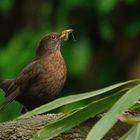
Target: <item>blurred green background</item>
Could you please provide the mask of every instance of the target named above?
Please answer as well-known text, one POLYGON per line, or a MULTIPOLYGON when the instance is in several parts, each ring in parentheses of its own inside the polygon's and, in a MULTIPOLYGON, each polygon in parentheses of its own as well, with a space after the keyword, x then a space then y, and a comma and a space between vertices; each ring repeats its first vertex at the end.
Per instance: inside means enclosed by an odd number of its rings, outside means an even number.
MULTIPOLYGON (((0 0, 0 77, 5 78, 15 78, 21 70, 34 58, 35 50, 41 38, 46 34, 55 31, 61 31, 65 29, 71 28, 75 30, 74 34, 76 41, 71 37, 68 41, 63 43, 61 50, 68 67, 68 79, 62 92, 61 96, 89 91, 104 87, 112 84, 130 79, 140 78, 140 0, 0 0)), ((8 120, 13 118, 20 114, 21 106, 16 101, 7 107, 0 115, 0 120, 8 120)), ((0 101, 4 100, 4 94, 1 89, 0 94, 0 101)), ((69 107, 78 106, 78 104, 74 104, 69 107)), ((79 102, 79 105, 86 104, 83 102, 79 102)))

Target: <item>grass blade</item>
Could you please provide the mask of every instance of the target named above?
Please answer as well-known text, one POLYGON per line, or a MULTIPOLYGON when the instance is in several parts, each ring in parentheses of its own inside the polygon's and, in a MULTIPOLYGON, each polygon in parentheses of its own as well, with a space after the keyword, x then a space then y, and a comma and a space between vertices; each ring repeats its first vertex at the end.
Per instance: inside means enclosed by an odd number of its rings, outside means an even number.
POLYGON ((90 132, 87 137, 87 140, 101 140, 104 136, 112 127, 117 121, 119 116, 125 111, 136 103, 136 101, 140 99, 140 84, 131 89, 116 102, 114 106, 110 109, 102 119, 96 123, 96 124, 92 129, 90 132))
POLYGON ((28 117, 39 114, 44 113, 57 108, 70 103, 76 102, 81 100, 86 99, 97 96, 98 95, 100 95, 104 93, 112 90, 125 85, 130 84, 135 84, 140 83, 140 80, 131 80, 129 81, 128 81, 116 84, 102 89, 94 91, 81 94, 66 96, 68 97, 63 97, 53 101, 47 104, 43 105, 42 106, 35 109, 29 112, 25 113, 25 114, 18 117, 17 119, 28 117))
MULTIPOLYGON (((123 95, 121 91, 119 95, 118 93, 112 96, 110 96, 98 101, 95 101, 91 103, 85 107, 82 108, 63 117, 55 122, 48 125, 37 133, 32 140, 37 140, 46 139, 44 140, 50 139, 55 136, 56 136, 61 133, 64 132, 86 120, 92 116, 93 117, 98 114, 107 110, 123 95)), ((123 92, 124 94, 124 91, 123 92)))
POLYGON ((140 138, 140 124, 136 124, 138 125, 134 125, 126 134, 122 136, 119 140, 139 140, 140 138))

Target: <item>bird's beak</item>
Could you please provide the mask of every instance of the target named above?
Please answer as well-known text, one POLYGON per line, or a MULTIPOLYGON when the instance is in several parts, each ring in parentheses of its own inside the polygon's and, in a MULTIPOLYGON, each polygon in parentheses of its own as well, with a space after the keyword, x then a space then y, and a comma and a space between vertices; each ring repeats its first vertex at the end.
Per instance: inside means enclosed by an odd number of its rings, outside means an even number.
POLYGON ((60 40, 67 40, 70 33, 71 33, 75 30, 71 29, 66 29, 68 30, 65 30, 61 32, 60 33, 60 38, 59 36, 60 40))

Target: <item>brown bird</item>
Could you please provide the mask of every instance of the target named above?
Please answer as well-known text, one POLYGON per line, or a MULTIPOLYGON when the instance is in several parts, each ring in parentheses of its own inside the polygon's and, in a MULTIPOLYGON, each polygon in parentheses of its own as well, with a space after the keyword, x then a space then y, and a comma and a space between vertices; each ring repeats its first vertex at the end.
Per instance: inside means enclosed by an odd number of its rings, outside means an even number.
POLYGON ((23 106, 29 110, 31 110, 41 105, 51 101, 55 99, 60 92, 63 87, 66 80, 66 76, 67 70, 64 59, 63 58, 61 54, 60 49, 61 41, 63 40, 67 40, 70 33, 74 32, 73 31, 72 29, 69 29, 62 32, 55 32, 50 34, 46 36, 41 40, 37 49, 35 58, 30 64, 25 67, 16 79, 4 80, 0 79, 0 88, 2 88, 6 93, 6 98, 5 100, 0 107, 0 110, 4 107, 9 103, 15 99, 16 100, 20 102, 23 106))

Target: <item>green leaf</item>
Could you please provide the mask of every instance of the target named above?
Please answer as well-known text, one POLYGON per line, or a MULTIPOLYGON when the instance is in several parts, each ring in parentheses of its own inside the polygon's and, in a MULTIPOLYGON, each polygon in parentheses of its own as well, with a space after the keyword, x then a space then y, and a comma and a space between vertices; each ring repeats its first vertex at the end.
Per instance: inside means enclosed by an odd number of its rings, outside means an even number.
POLYGON ((114 9, 118 2, 117 0, 98 0, 97 3, 97 8, 99 12, 99 13, 104 14, 102 15, 108 14, 114 9))
POLYGON ((59 134, 66 131, 75 126, 86 120, 92 116, 93 117, 98 114, 103 112, 110 108, 115 101, 116 101, 123 95, 122 92, 124 93, 124 91, 120 92, 119 92, 112 96, 112 95, 103 99, 99 100, 100 101, 95 101, 86 106, 67 115, 61 118, 55 122, 47 125, 34 136, 32 140, 35 140, 50 139, 59 134))
POLYGON ((95 124, 95 125, 89 133, 87 137, 87 140, 99 140, 103 138, 104 136, 112 127, 117 121, 119 116, 125 111, 136 103, 136 101, 140 99, 140 84, 131 89, 116 102, 115 104, 106 114, 100 121, 95 124))
POLYGON ((0 0, 0 12, 2 13, 6 13, 7 14, 12 8, 14 4, 14 0, 0 0))
POLYGON ((86 39, 81 39, 80 41, 76 42, 73 44, 72 43, 72 48, 70 45, 69 48, 71 49, 67 50, 64 46, 65 52, 68 51, 66 52, 68 53, 65 53, 65 57, 67 64, 69 72, 69 75, 75 77, 80 77, 86 72, 89 67, 91 62, 92 62, 92 57, 93 53, 91 53, 90 43, 89 43, 88 39, 84 40, 86 39), (75 63, 75 59, 77 62, 79 63, 75 63))
POLYGON ((134 125, 126 134, 122 136, 119 140, 139 140, 140 138, 140 124, 136 124, 138 125, 134 125))
POLYGON ((82 94, 72 95, 65 97, 60 98, 49 103, 44 105, 24 114, 24 115, 18 117, 17 119, 22 118, 28 117, 39 114, 49 111, 64 105, 75 102, 85 99, 86 99, 97 96, 98 95, 100 95, 104 93, 117 88, 124 85, 129 84, 133 84, 131 83, 135 84, 139 82, 140 82, 139 80, 132 80, 125 82, 116 84, 102 89, 91 92, 89 92, 82 94))

